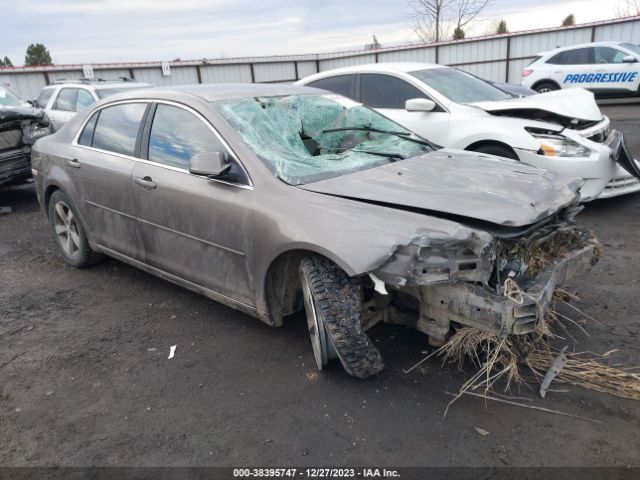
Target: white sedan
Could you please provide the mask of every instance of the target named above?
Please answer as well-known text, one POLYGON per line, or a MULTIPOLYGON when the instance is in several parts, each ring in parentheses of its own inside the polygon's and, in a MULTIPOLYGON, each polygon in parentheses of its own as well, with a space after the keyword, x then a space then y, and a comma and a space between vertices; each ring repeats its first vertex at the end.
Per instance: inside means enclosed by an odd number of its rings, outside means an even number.
POLYGON ((640 191, 640 165, 631 158, 620 133, 610 129, 609 119, 600 112, 592 93, 582 89, 565 90, 518 98, 475 76, 459 70, 438 65, 419 63, 382 63, 344 68, 318 73, 296 83, 332 91, 347 96, 372 108, 437 144, 452 148, 475 151, 519 160, 525 163, 551 170, 568 177, 582 177, 585 183, 581 191, 583 201, 640 191))

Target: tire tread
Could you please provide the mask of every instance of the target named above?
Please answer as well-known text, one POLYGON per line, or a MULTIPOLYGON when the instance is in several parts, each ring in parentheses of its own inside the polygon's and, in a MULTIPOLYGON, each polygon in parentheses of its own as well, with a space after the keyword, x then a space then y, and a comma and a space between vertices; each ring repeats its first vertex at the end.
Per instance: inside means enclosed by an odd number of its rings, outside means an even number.
POLYGON ((326 328, 332 343, 336 350, 344 368, 349 374, 355 377, 364 379, 381 372, 385 366, 381 355, 368 336, 361 328, 361 315, 362 301, 361 286, 358 279, 351 278, 339 267, 327 258, 315 255, 303 259, 300 267, 302 273, 308 281, 318 312, 326 328))

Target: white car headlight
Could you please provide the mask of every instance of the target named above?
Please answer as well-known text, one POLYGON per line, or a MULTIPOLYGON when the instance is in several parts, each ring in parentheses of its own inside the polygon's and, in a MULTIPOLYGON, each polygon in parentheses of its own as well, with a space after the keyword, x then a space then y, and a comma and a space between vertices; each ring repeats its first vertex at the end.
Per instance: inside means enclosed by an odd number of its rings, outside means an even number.
POLYGON ((541 147, 538 153, 545 156, 556 157, 585 157, 591 155, 591 150, 588 148, 568 138, 558 135, 532 133, 532 136, 541 142, 541 147))

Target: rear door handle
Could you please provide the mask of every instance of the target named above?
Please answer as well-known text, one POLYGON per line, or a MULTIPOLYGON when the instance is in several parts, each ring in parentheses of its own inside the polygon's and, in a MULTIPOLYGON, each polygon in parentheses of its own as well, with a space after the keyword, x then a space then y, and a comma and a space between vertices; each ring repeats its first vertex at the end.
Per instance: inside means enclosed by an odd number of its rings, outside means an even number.
POLYGON ((134 182, 138 185, 144 187, 142 188, 150 189, 154 189, 158 186, 157 185, 156 183, 152 181, 151 177, 146 176, 143 178, 135 178, 134 182))
POLYGON ((78 161, 77 159, 73 159, 66 162, 69 167, 77 169, 81 167, 81 165, 78 161))

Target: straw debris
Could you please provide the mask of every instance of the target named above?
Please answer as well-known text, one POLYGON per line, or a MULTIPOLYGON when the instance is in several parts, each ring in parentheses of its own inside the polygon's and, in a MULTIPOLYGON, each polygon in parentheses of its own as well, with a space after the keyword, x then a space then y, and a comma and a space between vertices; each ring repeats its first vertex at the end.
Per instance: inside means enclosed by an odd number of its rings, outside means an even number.
MULTIPOLYGON (((568 302, 580 300, 575 293, 558 288, 554 292, 552 301, 535 331, 524 335, 510 335, 502 337, 471 327, 461 327, 448 341, 434 353, 445 362, 457 364, 460 369, 465 362, 471 362, 477 369, 476 373, 465 383, 450 404, 464 394, 480 391, 497 395, 496 389, 498 384, 507 392, 513 384, 540 383, 560 351, 551 346, 553 339, 577 341, 568 328, 568 324, 578 328, 585 336, 589 335, 583 326, 584 318, 599 323, 568 302), (580 314, 581 320, 577 321, 556 310, 559 303, 580 314)), ((621 397, 640 400, 640 374, 636 368, 625 368, 619 365, 610 365, 606 361, 616 350, 600 355, 583 352, 565 352, 566 362, 552 382, 569 384, 621 397)), ((569 227, 557 231, 554 235, 525 245, 515 245, 508 253, 523 259, 527 266, 527 274, 534 277, 556 259, 570 252, 590 244, 596 247, 593 263, 597 262, 601 252, 598 242, 590 231, 569 227)), ((503 293, 517 302, 527 296, 514 279, 508 277, 503 286, 503 293)))
MULTIPOLYGON (((509 391, 512 384, 522 384, 541 381, 559 353, 550 343, 555 338, 564 338, 555 332, 556 327, 566 330, 562 322, 566 320, 582 328, 577 322, 557 312, 554 305, 561 302, 566 304, 568 299, 577 299, 576 295, 558 288, 554 293, 554 301, 535 331, 524 335, 510 335, 503 337, 484 332, 472 327, 462 327, 435 353, 446 362, 457 364, 460 369, 465 362, 470 361, 477 369, 476 373, 463 385, 450 404, 464 394, 480 390, 486 395, 493 393, 497 383, 504 387, 504 391, 509 391)), ((566 363, 553 382, 565 383, 625 398, 640 400, 640 374, 636 368, 625 368, 619 365, 610 365, 604 362, 614 351, 610 351, 600 355, 584 352, 565 352, 567 358, 566 363)))

